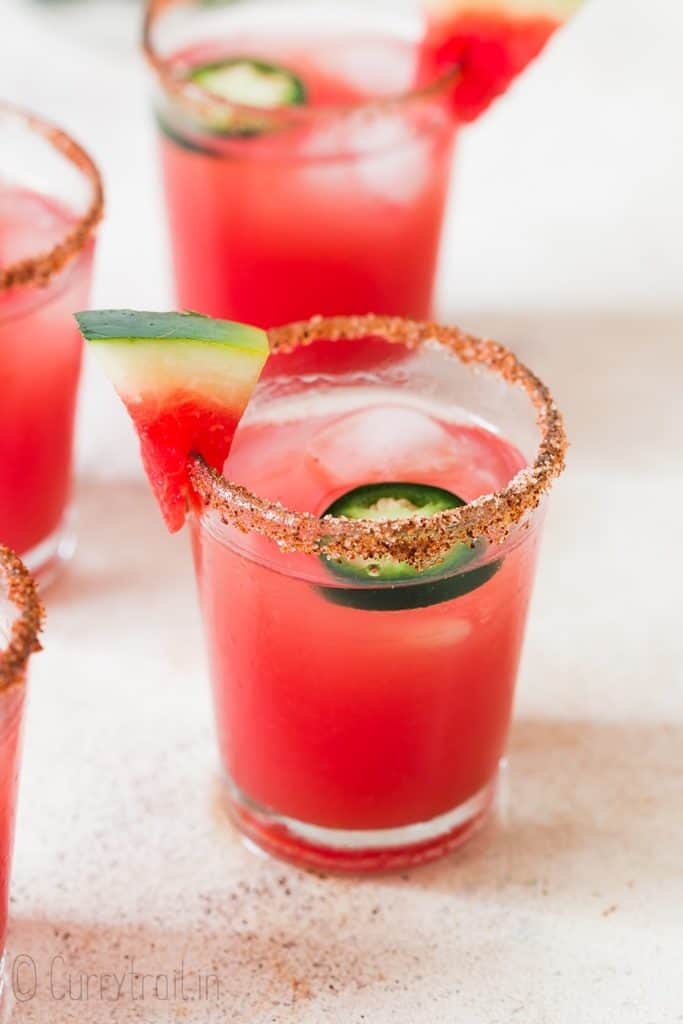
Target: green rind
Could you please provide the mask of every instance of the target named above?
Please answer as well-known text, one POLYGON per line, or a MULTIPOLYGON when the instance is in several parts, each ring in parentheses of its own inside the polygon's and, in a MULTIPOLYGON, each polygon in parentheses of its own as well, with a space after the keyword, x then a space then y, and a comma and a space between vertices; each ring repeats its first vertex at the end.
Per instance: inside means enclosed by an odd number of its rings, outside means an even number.
POLYGON ((197 313, 153 312, 126 310, 97 310, 78 312, 75 316, 82 334, 87 341, 94 344, 103 343, 134 344, 139 340, 154 341, 164 344, 173 342, 217 344, 261 355, 268 352, 267 335, 262 330, 230 321, 213 319, 197 313))

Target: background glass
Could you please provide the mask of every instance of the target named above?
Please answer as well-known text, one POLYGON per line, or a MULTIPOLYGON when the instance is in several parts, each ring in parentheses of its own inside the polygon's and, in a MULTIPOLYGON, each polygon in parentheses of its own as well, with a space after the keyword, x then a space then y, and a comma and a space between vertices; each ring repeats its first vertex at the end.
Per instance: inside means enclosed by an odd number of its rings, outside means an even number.
POLYGON ((71 313, 87 305, 94 250, 94 231, 102 212, 102 188, 99 174, 89 156, 71 139, 49 123, 6 105, 0 105, 0 366, 3 382, 0 410, 0 541, 21 553, 30 569, 46 580, 73 549, 72 519, 69 512, 74 418, 82 345, 71 313))
POLYGON ((451 74, 423 91, 412 92, 422 23, 418 4, 297 2, 175 3, 159 0, 149 7, 145 40, 147 55, 160 81, 156 106, 179 306, 267 327, 318 314, 377 312, 426 319, 430 313, 456 126, 447 102, 451 74), (229 106, 218 101, 206 109, 206 92, 181 77, 183 67, 230 54, 232 48, 290 66, 309 84, 323 80, 345 98, 340 105, 306 105, 262 112, 265 129, 218 131, 201 126, 220 122, 229 106))

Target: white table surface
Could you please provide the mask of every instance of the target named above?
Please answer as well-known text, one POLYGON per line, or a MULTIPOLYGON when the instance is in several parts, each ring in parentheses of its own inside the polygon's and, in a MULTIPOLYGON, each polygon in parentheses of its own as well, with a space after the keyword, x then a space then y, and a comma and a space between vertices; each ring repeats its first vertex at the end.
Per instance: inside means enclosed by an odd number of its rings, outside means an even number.
MULTIPOLYGON (((13 884, 10 967, 15 967, 16 1021, 243 1021, 252 1024, 500 1024, 515 1020, 530 1024, 672 1024, 683 1019, 680 959, 683 892, 683 658, 680 513, 683 496, 680 383, 683 372, 681 273, 680 5, 595 0, 547 60, 465 141, 442 291, 443 313, 511 343, 554 387, 574 443, 569 468, 552 501, 511 737, 507 797, 494 822, 459 855, 421 870, 365 882, 315 878, 258 857, 242 845, 220 812, 209 697, 186 538, 166 536, 140 474, 128 425, 96 374, 87 373, 79 442, 80 549, 68 574, 49 592, 45 652, 34 660, 13 884), (184 963, 185 997, 172 982, 184 963)), ((63 16, 17 0, 3 0, 0 15, 0 91, 57 117, 88 141, 107 172, 111 215, 103 232, 95 301, 153 306, 170 301, 151 130, 140 96, 143 74, 126 50, 135 3, 75 5, 63 16), (49 48, 49 63, 30 59, 49 48)))

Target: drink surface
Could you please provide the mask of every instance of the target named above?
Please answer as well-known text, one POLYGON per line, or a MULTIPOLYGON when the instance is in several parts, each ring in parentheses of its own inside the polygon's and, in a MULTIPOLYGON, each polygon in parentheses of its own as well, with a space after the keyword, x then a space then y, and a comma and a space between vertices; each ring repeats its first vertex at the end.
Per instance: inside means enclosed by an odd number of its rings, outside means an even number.
POLYGON ((346 31, 315 34, 300 28, 294 33, 284 27, 270 34, 261 27, 255 31, 237 33, 223 40, 215 40, 192 45, 177 52, 171 62, 179 75, 191 73, 193 69, 228 59, 241 58, 266 62, 295 74, 304 85, 306 106, 316 108, 354 105, 401 94, 416 88, 424 71, 420 64, 419 42, 399 35, 350 33, 346 31))
MULTIPOLYGON (((279 554, 263 537, 194 524, 195 556, 209 644, 220 743, 226 772, 236 787, 256 804, 303 822, 336 829, 387 829, 432 820, 471 799, 493 780, 504 748, 535 557, 535 539, 512 547, 489 582, 463 595, 431 606, 386 612, 339 605, 319 585, 340 585, 326 565, 312 556, 279 554)), ((260 418, 249 413, 238 431, 225 471, 227 477, 291 508, 320 513, 339 495, 361 484, 384 481, 408 481, 446 488, 468 500, 504 486, 526 462, 520 452, 506 440, 465 415, 403 402, 397 393, 371 388, 346 394, 321 395, 318 410, 314 396, 296 418, 273 402, 260 418)))
MULTIPOLYGON (((445 103, 437 98, 350 118, 310 119, 296 128, 244 137, 189 130, 161 116, 163 164, 172 234, 179 304, 215 315, 269 327, 318 313, 394 313, 421 318, 429 314, 455 130, 453 118, 445 103)), ((415 85, 418 65, 417 42, 387 33, 337 37, 308 35, 274 27, 271 34, 238 35, 176 53, 175 64, 179 72, 216 60, 241 56, 256 57, 292 71, 305 85, 308 103, 301 110, 348 107, 408 91, 415 85)))
POLYGON ((445 419, 441 411, 401 400, 394 389, 368 386, 334 390, 335 411, 325 410, 325 395, 306 397, 306 416, 289 419, 297 402, 274 404, 252 418, 248 412, 237 432, 223 475, 259 495, 297 510, 321 514, 340 495, 362 484, 391 481, 410 481, 451 490, 467 501, 505 486, 526 461, 517 449, 491 430, 468 420, 463 410, 459 419, 445 419))
MULTIPOLYGON (((20 553, 30 550, 57 529, 70 494, 71 452, 76 390, 81 358, 81 342, 71 313, 86 303, 92 255, 92 242, 77 259, 71 262, 43 288, 31 284, 0 293, 0 365, 3 376, 3 391, 0 406, 0 540, 20 553)), ((0 182, 0 265, 7 265, 50 249, 61 240, 75 222, 74 216, 59 203, 33 192, 0 182)))

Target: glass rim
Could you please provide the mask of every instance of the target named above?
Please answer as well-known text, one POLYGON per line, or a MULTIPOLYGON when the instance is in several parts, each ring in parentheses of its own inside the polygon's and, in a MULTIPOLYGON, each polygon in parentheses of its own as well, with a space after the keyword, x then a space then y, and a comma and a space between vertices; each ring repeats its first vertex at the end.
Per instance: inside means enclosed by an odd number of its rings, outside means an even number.
POLYGON ((525 391, 536 413, 540 439, 533 462, 518 471, 504 488, 481 496, 460 507, 447 509, 427 518, 418 516, 382 521, 344 519, 293 510, 258 496, 242 486, 228 481, 196 454, 190 458, 189 475, 194 489, 205 509, 217 513, 225 525, 235 527, 242 533, 256 532, 270 538, 283 551, 329 556, 334 559, 397 559, 420 571, 438 564, 456 543, 472 544, 481 539, 501 544, 515 526, 534 510, 564 468, 568 444, 563 419, 547 386, 507 348, 490 339, 477 338, 454 327, 439 326, 434 323, 368 315, 355 317, 320 317, 272 329, 268 333, 271 352, 285 354, 318 340, 359 340, 373 335, 412 350, 436 345, 456 357, 466 366, 478 365, 525 391))
POLYGON ((8 643, 4 649, 0 647, 0 692, 25 681, 25 668, 31 654, 41 649, 38 637, 43 624, 44 612, 38 596, 35 582, 18 556, 8 548, 0 544, 0 594, 4 593, 9 603, 15 607, 18 613, 11 623, 8 635, 8 643))
POLYGON ((297 106, 266 108, 235 103, 178 74, 172 61, 160 54, 153 40, 153 30, 157 19, 173 7, 196 5, 200 0, 146 0, 142 36, 142 49, 148 64, 155 73, 166 93, 193 111, 198 118, 220 110, 228 114, 235 129, 239 130, 241 124, 249 128, 256 113, 271 127, 322 121, 354 115, 381 113, 448 92, 461 76, 461 67, 457 65, 418 88, 345 105, 297 106))
POLYGON ((23 123, 31 131, 43 137, 89 181, 91 188, 91 197, 87 208, 72 228, 51 248, 0 267, 0 293, 19 286, 30 285, 44 286, 71 261, 80 254, 92 236, 103 215, 104 205, 104 190, 101 176, 96 164, 85 149, 63 130, 53 123, 25 109, 0 99, 0 116, 8 115, 23 123))

